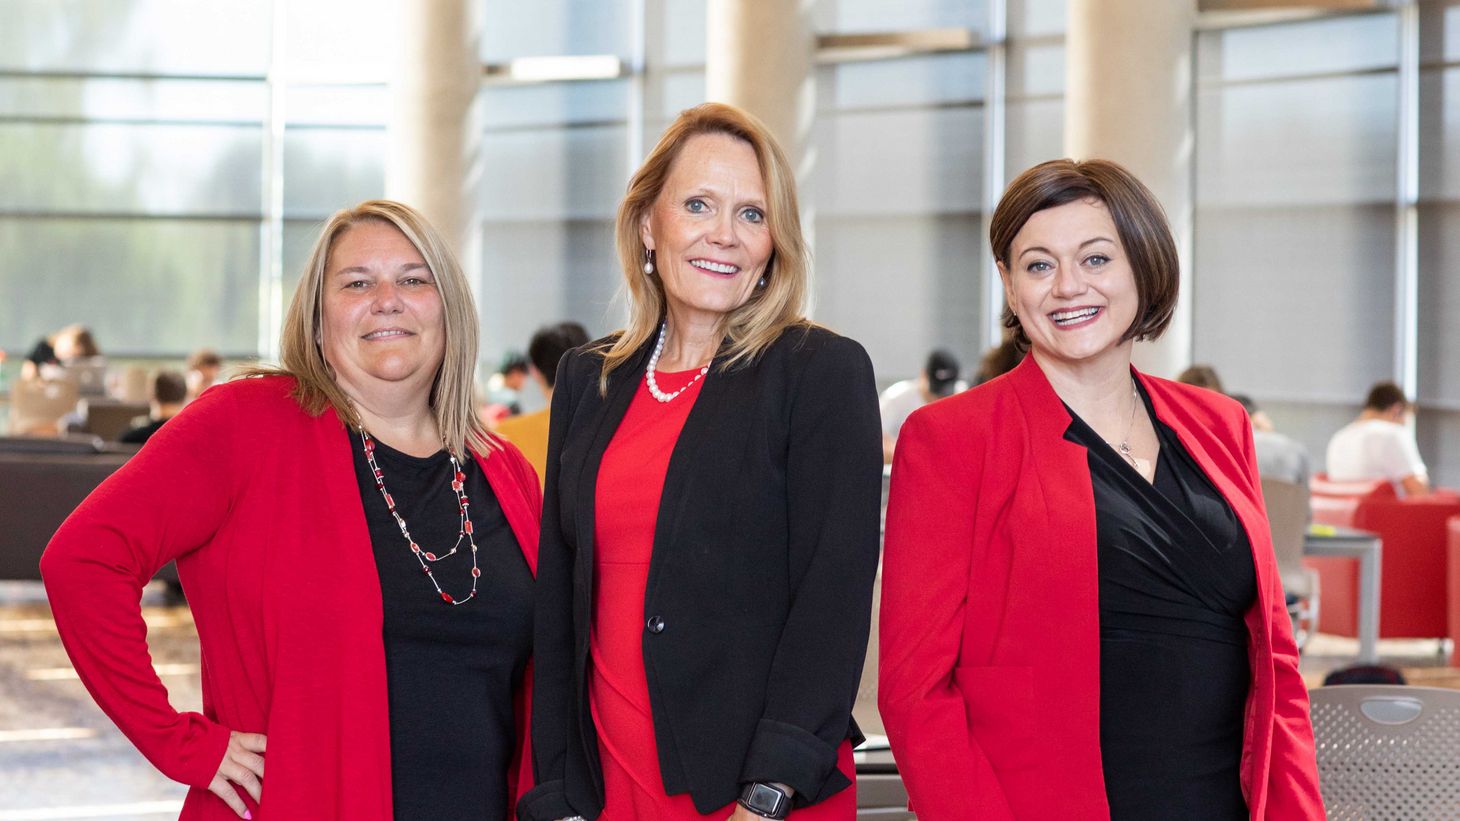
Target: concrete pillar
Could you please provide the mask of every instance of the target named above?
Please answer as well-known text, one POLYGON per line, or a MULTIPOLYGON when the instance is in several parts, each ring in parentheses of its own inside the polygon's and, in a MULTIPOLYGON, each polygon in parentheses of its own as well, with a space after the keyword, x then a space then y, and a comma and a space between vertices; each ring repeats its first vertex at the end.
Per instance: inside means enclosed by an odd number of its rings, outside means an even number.
POLYGON ((815 72, 816 41, 810 0, 709 0, 707 10, 706 99, 738 105, 754 114, 767 124, 796 168, 799 181, 804 185, 809 180, 810 158, 807 151, 815 110, 815 72))
POLYGON ((1192 363, 1192 248, 1194 155, 1192 49, 1197 10, 1195 0, 1068 0, 1065 153, 1075 159, 1105 158, 1118 162, 1138 176, 1162 201, 1176 239, 1182 263, 1181 297, 1171 324, 1160 341, 1136 345, 1136 366, 1160 376, 1173 376, 1192 363))
POLYGON ((386 196, 416 207, 442 233, 459 258, 474 292, 480 288, 482 234, 476 199, 480 172, 481 123, 476 103, 482 72, 479 44, 481 29, 480 3, 469 0, 416 0, 396 4, 396 25, 391 47, 395 60, 391 78, 386 171, 386 196))

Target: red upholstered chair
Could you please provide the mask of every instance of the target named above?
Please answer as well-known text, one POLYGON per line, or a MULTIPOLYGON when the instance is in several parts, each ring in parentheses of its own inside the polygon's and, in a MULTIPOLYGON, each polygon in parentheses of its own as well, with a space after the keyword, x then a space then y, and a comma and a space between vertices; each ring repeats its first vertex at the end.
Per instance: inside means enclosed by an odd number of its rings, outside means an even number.
MULTIPOLYGON (((1358 563, 1356 559, 1336 557, 1306 557, 1303 563, 1318 574, 1323 597, 1323 605, 1316 629, 1321 632, 1342 635, 1357 635, 1358 563)), ((1310 503, 1313 524, 1354 528, 1354 517, 1361 501, 1368 499, 1395 499, 1396 495, 1392 484, 1384 480, 1356 482, 1337 482, 1329 480, 1325 474, 1317 473, 1310 479, 1310 503)))
POLYGON ((1360 503, 1365 500, 1384 499, 1395 499, 1397 495, 1392 484, 1386 480, 1352 481, 1341 482, 1329 480, 1325 473, 1316 473, 1310 481, 1310 495, 1313 523, 1347 527, 1353 527, 1354 516, 1360 503))
MULTIPOLYGON (((1453 640, 1460 640, 1460 515, 1448 519, 1448 575, 1448 609, 1449 637, 1453 640)), ((1460 652, 1452 651, 1450 661, 1452 666, 1460 667, 1460 652)))
MULTIPOLYGON (((1313 480, 1314 521, 1377 533, 1383 541, 1380 622, 1381 638, 1436 638, 1451 635, 1447 596, 1447 519, 1460 514, 1460 497, 1447 493, 1415 498, 1397 498, 1389 483, 1333 483, 1320 476, 1313 480), (1350 484, 1359 492, 1346 498, 1338 491, 1350 484)), ((1320 575, 1323 600, 1319 631, 1342 635, 1357 635, 1357 560, 1333 558, 1312 558, 1306 560, 1320 575)))

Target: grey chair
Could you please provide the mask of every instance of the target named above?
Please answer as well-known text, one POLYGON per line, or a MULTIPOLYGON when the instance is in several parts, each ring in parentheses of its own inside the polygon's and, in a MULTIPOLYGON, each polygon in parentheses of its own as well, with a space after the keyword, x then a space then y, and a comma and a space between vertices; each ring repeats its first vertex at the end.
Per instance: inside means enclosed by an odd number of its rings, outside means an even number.
POLYGON ((47 435, 59 432, 63 417, 75 410, 80 395, 77 382, 63 378, 53 380, 45 379, 17 380, 11 387, 8 427, 9 433, 23 435, 37 433, 47 435))
POLYGON ((1303 565, 1303 546, 1310 514, 1309 490, 1301 484, 1276 479, 1264 478, 1260 481, 1266 506, 1275 556, 1285 592, 1297 598, 1297 604, 1290 609, 1295 637, 1301 650, 1318 623, 1320 600, 1319 577, 1317 572, 1303 565))
POLYGON ((146 424, 150 407, 147 402, 133 403, 102 397, 81 400, 81 414, 85 421, 83 427, 84 431, 98 436, 107 441, 115 441, 125 432, 138 424, 146 424))
POLYGON ((1320 784, 1328 819, 1358 821, 1460 819, 1460 690, 1386 685, 1348 685, 1317 688, 1310 693, 1320 784))

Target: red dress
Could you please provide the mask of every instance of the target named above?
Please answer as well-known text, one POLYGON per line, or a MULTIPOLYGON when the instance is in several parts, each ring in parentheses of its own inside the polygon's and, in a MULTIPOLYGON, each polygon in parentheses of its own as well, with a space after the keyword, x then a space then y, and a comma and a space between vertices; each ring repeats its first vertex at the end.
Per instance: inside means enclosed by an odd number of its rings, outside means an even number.
MULTIPOLYGON (((656 519, 671 453, 704 381, 699 380, 668 404, 656 401, 643 380, 603 456, 596 487, 595 611, 591 639, 590 708, 598 735, 606 804, 599 821, 675 821, 679 819, 726 818, 734 808, 732 804, 707 816, 697 812, 688 794, 666 795, 661 777, 643 658, 644 604, 656 519)), ((849 821, 856 816, 855 787, 851 787, 814 806, 796 810, 791 815, 798 821, 849 821)), ((660 388, 669 393, 687 384, 698 374, 698 370, 655 374, 660 388)), ((855 774, 849 741, 839 748, 839 766, 850 779, 855 774)))

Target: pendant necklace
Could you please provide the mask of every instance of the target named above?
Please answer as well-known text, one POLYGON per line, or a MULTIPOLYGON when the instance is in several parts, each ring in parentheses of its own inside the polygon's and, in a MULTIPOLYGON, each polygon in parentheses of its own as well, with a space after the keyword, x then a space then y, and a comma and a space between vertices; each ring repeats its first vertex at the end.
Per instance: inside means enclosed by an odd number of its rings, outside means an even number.
POLYGON ((1132 377, 1132 405, 1130 418, 1125 436, 1115 448, 1119 454, 1129 462, 1133 468, 1144 475, 1144 466, 1149 464, 1148 460, 1142 459, 1135 456, 1129 443, 1133 431, 1137 405, 1141 402, 1139 394, 1134 380, 1132 377))

